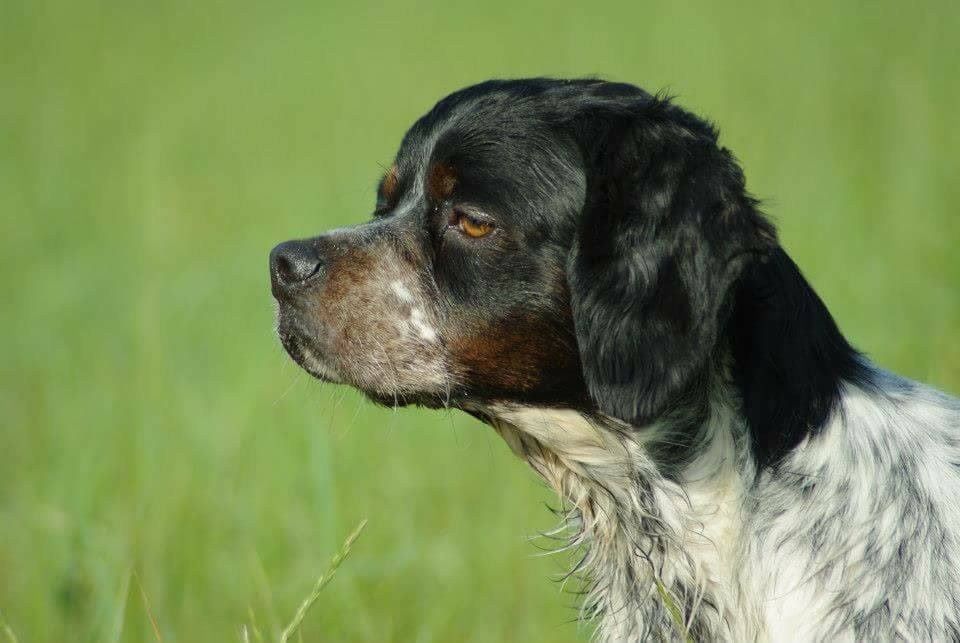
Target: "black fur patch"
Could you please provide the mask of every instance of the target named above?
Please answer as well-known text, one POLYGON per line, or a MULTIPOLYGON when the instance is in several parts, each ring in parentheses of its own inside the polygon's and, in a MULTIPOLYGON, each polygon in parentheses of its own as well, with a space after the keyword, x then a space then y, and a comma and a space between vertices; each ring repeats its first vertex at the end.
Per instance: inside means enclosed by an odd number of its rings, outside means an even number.
POLYGON ((742 397, 743 411, 749 423, 755 458, 761 466, 774 464, 808 435, 822 427, 838 401, 842 381, 864 383, 865 373, 857 353, 841 334, 828 310, 790 258, 779 247, 768 259, 756 262, 746 271, 736 290, 735 303, 729 326, 729 334, 735 365, 734 374, 742 397))

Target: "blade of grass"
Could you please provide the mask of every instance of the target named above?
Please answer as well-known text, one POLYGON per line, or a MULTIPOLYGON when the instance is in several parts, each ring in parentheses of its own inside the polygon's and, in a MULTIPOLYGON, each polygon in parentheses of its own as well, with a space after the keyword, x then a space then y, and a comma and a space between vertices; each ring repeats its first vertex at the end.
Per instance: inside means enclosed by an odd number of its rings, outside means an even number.
POLYGON ((687 643, 693 643, 693 640, 687 631, 681 612, 675 601, 666 589, 658 577, 654 574, 653 578, 659 595, 664 604, 669 612, 674 623, 677 627, 682 639, 687 643))
POLYGON ((251 629, 253 634, 254 640, 258 643, 263 643, 263 637, 259 627, 255 613, 252 606, 248 605, 248 614, 250 621, 250 631, 251 629))
POLYGON ((140 579, 139 575, 134 568, 133 575, 134 579, 136 582, 140 592, 146 613, 151 624, 156 639, 158 643, 162 643, 163 639, 148 598, 140 579))
MULTIPOLYGON (((266 608, 266 620, 263 630, 272 640, 280 634, 280 623, 273 597, 270 580, 262 560, 256 550, 251 550, 249 554, 249 560, 260 597, 266 608)), ((256 639, 262 643, 262 636, 256 639)), ((257 636, 257 630, 253 633, 257 636)))
POLYGON ((126 572, 121 583, 120 590, 118 596, 118 606, 111 630, 111 635, 109 639, 112 643, 116 643, 120 640, 125 623, 125 615, 128 601, 129 591, 129 586, 132 574, 132 567, 129 567, 126 572))
POLYGON ((338 553, 333 557, 328 568, 318 579, 312 591, 304 600, 299 607, 290 623, 283 631, 280 638, 280 643, 287 643, 294 632, 298 631, 307 612, 318 599, 321 592, 334 576, 337 570, 349 554, 352 546, 367 524, 367 520, 363 519, 347 538, 338 553))
POLYGON ((8 641, 8 643, 19 643, 19 640, 16 635, 11 626, 7 622, 3 616, 2 612, 0 612, 0 626, 2 626, 2 630, 8 641))

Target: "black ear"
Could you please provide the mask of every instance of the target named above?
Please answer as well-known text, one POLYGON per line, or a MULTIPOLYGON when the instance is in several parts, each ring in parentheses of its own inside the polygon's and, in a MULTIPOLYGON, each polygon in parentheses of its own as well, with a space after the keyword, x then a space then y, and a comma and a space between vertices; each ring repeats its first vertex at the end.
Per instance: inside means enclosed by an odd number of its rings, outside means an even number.
POLYGON ((577 126, 587 174, 586 202, 568 268, 573 317, 585 379, 592 398, 601 411, 629 422, 642 423, 663 414, 697 384, 714 352, 727 311, 730 290, 748 262, 776 247, 776 234, 745 191, 743 175, 730 153, 718 147, 712 127, 665 101, 648 98, 632 109, 612 114, 594 113, 577 126))
POLYGON ((755 460, 761 467, 777 463, 806 437, 819 431, 839 403, 843 381, 853 382, 862 387, 870 385, 870 373, 859 354, 845 339, 823 302, 783 250, 778 248, 762 261, 755 262, 747 268, 738 283, 728 327, 733 364, 732 375, 740 393, 742 411, 747 422, 755 460))

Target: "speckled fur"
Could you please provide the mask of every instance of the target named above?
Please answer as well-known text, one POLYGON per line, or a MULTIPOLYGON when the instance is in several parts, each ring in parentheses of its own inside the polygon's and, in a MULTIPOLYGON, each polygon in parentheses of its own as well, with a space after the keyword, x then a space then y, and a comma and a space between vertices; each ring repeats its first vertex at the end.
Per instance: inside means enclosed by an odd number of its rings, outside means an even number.
POLYGON ((552 409, 500 406, 488 409, 496 429, 515 452, 561 495, 571 508, 566 524, 573 546, 584 550, 578 569, 589 587, 584 615, 597 619, 597 636, 604 641, 638 641, 658 638, 731 641, 956 640, 960 623, 960 402, 936 391, 873 368, 873 387, 847 386, 839 408, 821 434, 806 441, 778 470, 759 473, 744 446, 745 428, 735 412, 735 393, 719 384, 695 449, 699 455, 674 480, 663 475, 649 454, 649 446, 668 432, 664 426, 626 427, 614 420, 552 409), (659 582, 682 612, 682 632, 656 588, 659 582))

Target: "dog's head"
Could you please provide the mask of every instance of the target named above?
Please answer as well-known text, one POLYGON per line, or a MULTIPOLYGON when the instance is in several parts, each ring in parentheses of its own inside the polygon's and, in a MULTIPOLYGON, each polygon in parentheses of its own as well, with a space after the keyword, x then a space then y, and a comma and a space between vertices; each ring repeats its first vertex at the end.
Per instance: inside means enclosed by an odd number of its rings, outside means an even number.
POLYGON ((743 175, 710 126, 664 100, 627 85, 595 81, 494 81, 467 88, 442 100, 406 133, 394 163, 380 181, 372 221, 275 247, 269 259, 273 293, 279 304, 278 333, 291 356, 314 376, 354 386, 385 404, 448 405, 473 410, 504 401, 595 410, 631 423, 660 415, 699 381, 720 341, 733 285, 751 260, 777 246, 774 232, 745 191, 743 175))

